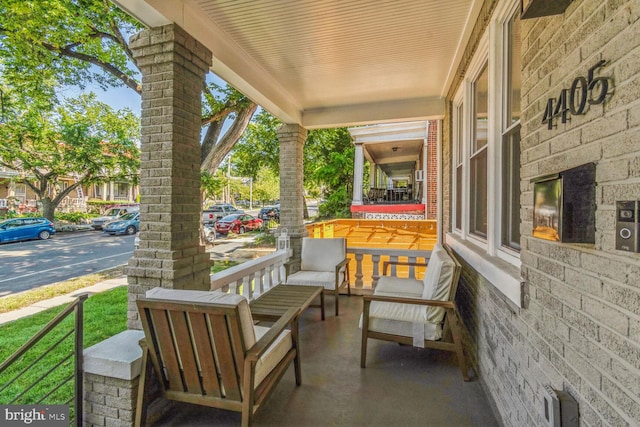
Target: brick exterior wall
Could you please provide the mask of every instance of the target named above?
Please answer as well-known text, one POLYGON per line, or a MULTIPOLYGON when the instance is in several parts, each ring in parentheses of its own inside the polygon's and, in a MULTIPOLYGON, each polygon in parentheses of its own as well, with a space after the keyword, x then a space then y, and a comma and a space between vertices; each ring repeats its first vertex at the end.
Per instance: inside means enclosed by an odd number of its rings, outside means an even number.
MULTIPOLYGON (((465 263, 457 300, 470 337, 467 350, 479 373, 480 379, 504 424, 508 426, 545 425, 542 415, 542 385, 567 390, 578 401, 581 426, 637 426, 640 422, 640 255, 615 250, 615 201, 640 199, 640 2, 621 0, 575 0, 563 15, 522 21, 523 48, 522 93, 521 193, 522 271, 530 286, 530 307, 514 313, 494 286, 465 263), (533 211, 533 178, 548 173, 562 171, 589 162, 596 162, 596 243, 592 245, 565 244, 531 238, 533 211), (592 106, 587 113, 549 130, 541 121, 547 98, 558 97, 562 88, 568 88, 575 77, 586 75, 588 69, 600 59, 609 61, 602 74, 614 77, 616 89, 604 105, 592 106)), ((443 133, 444 230, 450 230, 451 162, 451 105, 448 101, 443 133)), ((458 76, 462 76, 482 31, 475 30, 458 76)), ((491 2, 485 2, 478 27, 484 29, 491 10, 491 2)), ((458 86, 458 81, 449 93, 449 102, 458 86)))
POLYGON ((156 287, 209 290, 210 259, 199 239, 201 215, 200 192, 200 168, 201 90, 205 75, 211 63, 211 53, 177 25, 168 25, 143 31, 132 37, 131 47, 142 75, 141 198, 140 248, 135 251, 126 270, 129 286, 129 327, 140 329, 135 300, 149 289, 156 287))
POLYGON ((135 407, 138 390, 138 378, 131 380, 127 380, 115 378, 111 378, 100 375, 90 374, 84 374, 84 406, 83 425, 88 427, 101 426, 117 427, 115 426, 129 427, 134 425, 135 415, 135 407))

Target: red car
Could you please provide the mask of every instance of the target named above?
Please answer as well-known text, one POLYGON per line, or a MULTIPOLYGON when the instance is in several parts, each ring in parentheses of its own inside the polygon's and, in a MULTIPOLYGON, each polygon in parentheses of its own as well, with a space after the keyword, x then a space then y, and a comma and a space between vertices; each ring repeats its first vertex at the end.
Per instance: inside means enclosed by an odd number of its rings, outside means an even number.
POLYGON ((215 228, 216 232, 227 235, 230 231, 238 234, 242 234, 246 231, 262 228, 263 221, 248 214, 232 214, 224 217, 215 223, 215 228))

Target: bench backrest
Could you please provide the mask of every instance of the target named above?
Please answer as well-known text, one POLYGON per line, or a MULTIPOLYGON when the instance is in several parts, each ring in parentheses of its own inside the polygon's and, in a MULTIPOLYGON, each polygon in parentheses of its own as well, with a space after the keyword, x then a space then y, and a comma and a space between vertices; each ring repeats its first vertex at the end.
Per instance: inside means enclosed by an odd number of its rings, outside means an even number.
MULTIPOLYGON (((156 371, 160 376, 160 382, 164 392, 179 400, 201 404, 203 400, 227 401, 231 408, 242 403, 243 369, 246 350, 256 343, 250 313, 245 299, 238 295, 207 292, 216 302, 188 301, 188 297, 182 300, 159 299, 169 290, 164 289, 154 295, 147 294, 147 298, 138 298, 137 303, 151 359, 156 371), (250 323, 246 328, 247 315, 250 323)), ((191 292, 198 293, 198 291, 172 291, 178 293, 191 292)))
POLYGON ((319 271, 334 272, 337 265, 346 258, 346 238, 314 238, 304 237, 302 242, 301 259, 301 270, 308 271, 319 271))
MULTIPOLYGON (((423 298, 432 300, 445 301, 454 300, 461 269, 461 266, 449 249, 436 244, 429 259, 427 270, 423 279, 423 298)), ((432 323, 441 323, 445 314, 444 308, 431 306, 427 308, 427 320, 432 323)))

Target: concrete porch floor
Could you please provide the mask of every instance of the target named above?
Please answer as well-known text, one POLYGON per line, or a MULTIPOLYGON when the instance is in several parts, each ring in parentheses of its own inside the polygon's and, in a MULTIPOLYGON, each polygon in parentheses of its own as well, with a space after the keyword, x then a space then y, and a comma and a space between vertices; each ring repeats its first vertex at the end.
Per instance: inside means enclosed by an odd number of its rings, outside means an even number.
MULTIPOLYGON (((421 349, 369 339, 366 369, 360 369, 360 348, 361 336, 358 322, 362 307, 362 298, 357 296, 340 296, 340 317, 334 317, 333 297, 326 296, 326 320, 322 323, 318 308, 309 308, 300 319, 300 333, 302 385, 296 388, 292 365, 254 419, 254 426, 498 426, 479 381, 463 382, 454 354, 430 349, 421 349)), ((240 413, 181 403, 177 403, 155 426, 240 426, 240 413)))

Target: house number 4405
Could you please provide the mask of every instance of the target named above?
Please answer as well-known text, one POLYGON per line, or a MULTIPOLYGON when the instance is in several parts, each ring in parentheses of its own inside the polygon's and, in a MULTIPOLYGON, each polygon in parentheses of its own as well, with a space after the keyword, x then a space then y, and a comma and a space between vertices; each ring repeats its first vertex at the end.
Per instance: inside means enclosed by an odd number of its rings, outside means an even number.
POLYGON ((558 98, 549 98, 543 115, 542 122, 548 124, 548 129, 552 129, 554 125, 554 120, 560 119, 562 123, 566 123, 569 114, 574 115, 585 114, 589 106, 604 103, 606 97, 613 85, 612 79, 608 77, 595 77, 595 72, 606 64, 606 60, 601 60, 589 69, 586 78, 582 76, 575 78, 569 90, 563 88, 558 98))

